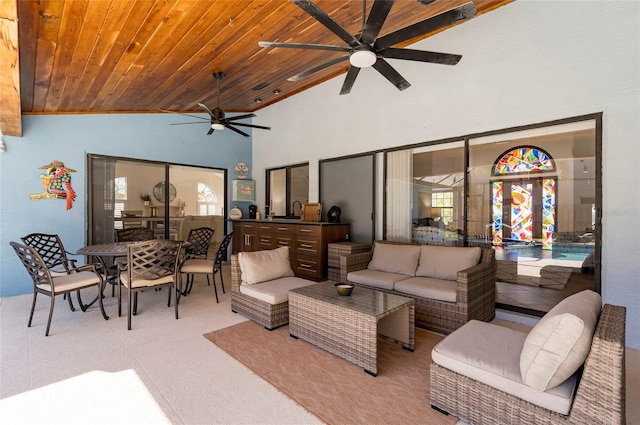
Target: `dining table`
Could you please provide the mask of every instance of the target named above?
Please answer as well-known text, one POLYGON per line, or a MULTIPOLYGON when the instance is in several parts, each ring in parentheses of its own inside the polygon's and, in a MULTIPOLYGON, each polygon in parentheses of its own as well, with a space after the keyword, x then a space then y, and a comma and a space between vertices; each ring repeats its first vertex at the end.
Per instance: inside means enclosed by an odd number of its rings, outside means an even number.
POLYGON ((112 285, 112 296, 115 296, 115 286, 117 283, 117 279, 115 273, 110 277, 109 272, 112 268, 110 264, 109 259, 115 260, 119 257, 126 257, 127 253, 127 247, 132 242, 111 242, 85 246, 77 250, 75 254, 79 255, 92 256, 98 259, 99 262, 105 271, 106 282, 112 285))

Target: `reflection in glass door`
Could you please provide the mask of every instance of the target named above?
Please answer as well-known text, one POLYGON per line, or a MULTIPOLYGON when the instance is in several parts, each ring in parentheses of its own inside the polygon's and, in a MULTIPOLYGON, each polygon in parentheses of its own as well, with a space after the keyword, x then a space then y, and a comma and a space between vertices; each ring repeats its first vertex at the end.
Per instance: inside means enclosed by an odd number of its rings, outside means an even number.
POLYGON ((500 133, 469 139, 467 178, 468 189, 466 242, 471 246, 492 246, 497 254, 497 303, 540 311, 547 311, 560 300, 573 292, 584 289, 595 289, 599 268, 597 257, 599 240, 594 236, 600 232, 592 211, 597 208, 596 127, 595 119, 525 129, 508 133, 500 133))

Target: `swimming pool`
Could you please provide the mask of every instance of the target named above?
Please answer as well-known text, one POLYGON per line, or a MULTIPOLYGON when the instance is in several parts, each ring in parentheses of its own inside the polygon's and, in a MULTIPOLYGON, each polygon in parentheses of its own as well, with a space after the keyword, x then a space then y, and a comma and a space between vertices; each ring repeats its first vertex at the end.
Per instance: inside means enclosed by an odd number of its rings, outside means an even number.
POLYGON ((508 257, 512 254, 516 254, 520 257, 536 259, 553 259, 571 261, 577 261, 582 262, 595 249, 594 245, 588 244, 554 244, 552 250, 543 250, 541 244, 531 244, 518 241, 504 243, 502 248, 496 246, 496 256, 498 259, 501 253, 503 257, 508 257))

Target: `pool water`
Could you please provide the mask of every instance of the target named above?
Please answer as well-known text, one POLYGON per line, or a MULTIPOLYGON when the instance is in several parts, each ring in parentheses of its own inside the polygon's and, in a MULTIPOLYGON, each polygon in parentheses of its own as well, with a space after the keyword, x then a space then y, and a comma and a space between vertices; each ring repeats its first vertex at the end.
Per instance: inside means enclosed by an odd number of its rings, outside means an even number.
POLYGON ((553 250, 543 250, 541 245, 535 245, 519 243, 511 243, 496 251, 502 251, 507 257, 509 253, 517 253, 518 257, 522 257, 536 259, 553 259, 571 261, 578 261, 582 262, 594 249, 594 245, 577 244, 579 245, 554 245, 553 250))

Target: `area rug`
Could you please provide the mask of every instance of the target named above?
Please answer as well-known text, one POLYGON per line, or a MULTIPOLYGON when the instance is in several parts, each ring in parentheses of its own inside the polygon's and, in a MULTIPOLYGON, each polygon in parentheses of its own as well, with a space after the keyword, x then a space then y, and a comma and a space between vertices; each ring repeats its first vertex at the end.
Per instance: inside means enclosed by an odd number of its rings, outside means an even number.
POLYGON ((398 344, 380 338, 378 342, 378 377, 373 377, 365 373, 363 369, 306 342, 289 337, 288 325, 269 332, 253 322, 249 321, 203 335, 208 339, 296 402, 328 424, 456 424, 456 418, 444 415, 432 409, 429 402, 429 376, 430 354, 434 345, 441 340, 441 336, 419 329, 415 331, 415 352, 406 351, 398 344))

